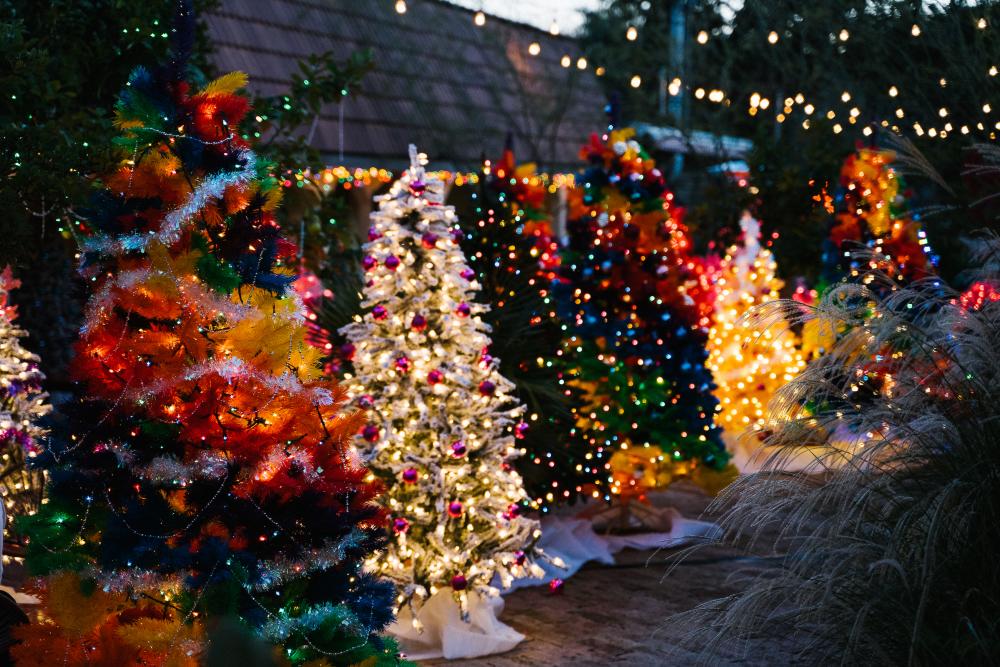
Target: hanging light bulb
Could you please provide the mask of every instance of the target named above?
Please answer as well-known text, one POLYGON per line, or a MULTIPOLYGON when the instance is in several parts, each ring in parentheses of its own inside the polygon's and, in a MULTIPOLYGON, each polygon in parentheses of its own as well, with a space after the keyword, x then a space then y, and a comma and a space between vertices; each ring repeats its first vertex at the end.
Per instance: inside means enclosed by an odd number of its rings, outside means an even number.
POLYGON ((707 31, 703 30, 698 33, 697 38, 698 43, 703 45, 706 44, 709 38, 707 31))
POLYGON ((579 70, 585 70, 587 67, 587 61, 585 57, 580 57, 577 61, 576 65, 579 70))
POLYGON ((775 45, 779 40, 779 36, 777 32, 771 31, 768 35, 767 39, 770 44, 775 45))
POLYGON ((626 32, 626 39, 629 41, 635 41, 638 36, 638 32, 635 26, 629 26, 626 32))
POLYGON ((920 28, 917 24, 913 24, 911 28, 911 35, 914 37, 919 37, 921 33, 921 29, 920 28))
POLYGON ((639 75, 635 75, 631 78, 630 83, 631 87, 635 88, 639 88, 641 84, 641 78, 639 75))
POLYGON ((896 86, 891 86, 888 91, 889 96, 892 97, 896 97, 898 94, 898 90, 896 86))
POLYGON ((481 26, 485 25, 486 21, 486 15, 482 10, 478 10, 474 15, 473 21, 476 26, 481 26))
POLYGON ((556 36, 560 34, 560 29, 557 22, 554 18, 549 28, 550 34, 556 36))
POLYGON ((396 0, 395 7, 395 11, 399 14, 405 14, 407 10, 407 6, 405 0, 396 0))
POLYGON ((539 42, 532 42, 528 48, 528 53, 533 56, 539 55, 541 48, 539 42))
POLYGON ((571 59, 569 55, 564 55, 561 60, 561 65, 565 68, 566 68, 570 67, 571 63, 571 59))

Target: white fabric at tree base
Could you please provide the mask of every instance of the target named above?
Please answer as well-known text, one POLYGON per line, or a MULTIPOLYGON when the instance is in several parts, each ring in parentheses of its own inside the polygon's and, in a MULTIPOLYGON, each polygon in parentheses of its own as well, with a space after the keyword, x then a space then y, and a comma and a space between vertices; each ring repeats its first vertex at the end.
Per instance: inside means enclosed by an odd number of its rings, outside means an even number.
MULTIPOLYGON (((699 539, 711 538, 717 534, 718 528, 714 523, 684 518, 675 512, 670 531, 603 535, 595 532, 590 520, 574 517, 546 516, 541 519, 542 536, 537 544, 549 558, 560 558, 565 565, 563 569, 541 559, 537 562, 545 571, 544 577, 517 579, 509 590, 545 584, 556 578, 565 580, 574 574, 587 562, 594 561, 605 564, 614 564, 614 555, 626 548, 642 549, 675 548, 689 544, 699 539)), ((671 511, 667 508, 655 508, 659 511, 671 511)))
POLYGON ((469 618, 467 622, 462 620, 459 603, 455 599, 451 588, 439 590, 418 609, 417 618, 424 625, 421 632, 412 626, 412 616, 408 606, 401 609, 397 619, 387 630, 398 641, 401 649, 410 660, 424 660, 437 658, 454 659, 470 658, 506 652, 515 648, 525 636, 497 619, 505 606, 501 597, 488 598, 473 591, 467 591, 469 618))

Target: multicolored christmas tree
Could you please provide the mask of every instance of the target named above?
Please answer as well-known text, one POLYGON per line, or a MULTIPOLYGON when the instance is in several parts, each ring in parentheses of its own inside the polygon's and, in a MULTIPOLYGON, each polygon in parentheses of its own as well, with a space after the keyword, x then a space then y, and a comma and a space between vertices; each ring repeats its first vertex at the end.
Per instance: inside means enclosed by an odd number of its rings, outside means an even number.
POLYGON ((526 496, 520 476, 510 466, 517 453, 516 433, 524 427, 524 408, 514 398, 515 386, 499 372, 499 361, 488 353, 490 340, 483 316, 487 308, 473 301, 477 275, 465 262, 458 240, 454 208, 443 205, 443 181, 424 171, 424 160, 411 145, 411 167, 378 201, 363 259, 367 280, 364 289, 363 314, 342 330, 355 350, 349 391, 361 406, 371 409, 357 442, 373 471, 389 486, 385 506, 390 515, 392 538, 386 552, 376 559, 377 572, 397 582, 400 602, 415 611, 439 590, 451 590, 465 610, 470 590, 491 596, 495 576, 503 587, 533 570, 527 554, 538 534, 538 523, 520 515, 526 496))
POLYGON ((909 209, 910 194, 901 177, 892 166, 896 156, 892 151, 862 147, 846 159, 841 171, 839 192, 834 199, 835 217, 823 255, 824 266, 823 279, 826 287, 848 276, 853 277, 879 267, 886 270, 896 281, 912 281, 934 273, 937 260, 930 247, 919 216, 909 209), (865 248, 871 251, 872 258, 860 256, 856 252, 865 248))
POLYGON ((185 42, 193 35, 191 15, 182 9, 173 61, 157 71, 135 70, 115 107, 122 160, 107 177, 87 216, 82 267, 93 289, 72 368, 81 397, 39 458, 49 475, 46 504, 17 525, 29 538, 28 567, 41 579, 42 620, 17 631, 21 643, 13 650, 18 665, 199 665, 219 620, 233 617, 290 665, 396 664, 396 651, 376 636, 392 620, 392 587, 362 571, 362 561, 383 543, 384 516, 375 502, 379 489, 349 446, 363 419, 345 408, 344 390, 320 378, 317 352, 306 344, 301 302, 285 289, 294 278, 282 265, 295 254, 273 218, 282 192, 269 167, 236 132, 249 107, 243 73, 230 73, 196 90, 185 80, 185 42))
POLYGON ((590 444, 595 466, 612 472, 612 493, 628 498, 682 475, 706 475, 706 486, 716 486, 707 478, 726 469, 729 458, 713 420, 716 403, 711 375, 704 365, 713 300, 711 279, 701 261, 691 255, 691 243, 661 172, 636 141, 631 130, 615 130, 600 138, 594 136, 580 154, 589 163, 570 199, 569 244, 563 255, 560 291, 563 320, 569 325, 567 350, 576 366, 573 382, 586 393, 586 404, 577 410, 577 435, 590 444))
POLYGON ((580 494, 589 494, 600 478, 597 469, 584 457, 591 449, 569 434, 573 426, 571 407, 577 393, 565 380, 562 342, 563 334, 551 292, 551 275, 558 264, 558 246, 554 239, 545 207, 546 187, 535 173, 533 165, 516 166, 512 151, 508 147, 498 164, 485 163, 477 185, 467 188, 465 207, 470 213, 464 218, 460 243, 482 289, 480 299, 490 306, 483 319, 492 329, 490 352, 500 359, 500 372, 514 383, 516 397, 528 407, 525 427, 516 433, 521 454, 514 463, 522 477, 533 507, 547 511, 550 504, 575 500, 580 494))
POLYGON ((805 368, 805 361, 797 347, 796 337, 787 321, 776 321, 760 312, 760 307, 779 298, 783 283, 776 275, 777 265, 772 252, 760 244, 760 223, 748 213, 744 213, 740 225, 743 235, 742 244, 729 247, 716 282, 717 295, 714 324, 708 335, 709 356, 706 365, 712 371, 716 386, 715 395, 719 402, 716 424, 725 429, 728 449, 742 461, 749 461, 760 442, 757 436, 766 434, 769 416, 768 405, 777 390, 795 378, 805 368), (759 320, 750 319, 755 311, 759 320))
POLYGON ((28 516, 37 510, 42 499, 44 476, 40 470, 28 467, 27 462, 39 453, 45 431, 38 421, 51 411, 47 395, 41 388, 44 376, 38 367, 39 357, 22 346, 21 340, 27 333, 16 325, 17 308, 9 303, 9 293, 21 285, 13 276, 10 267, 6 267, 0 275, 0 497, 7 517, 28 516))

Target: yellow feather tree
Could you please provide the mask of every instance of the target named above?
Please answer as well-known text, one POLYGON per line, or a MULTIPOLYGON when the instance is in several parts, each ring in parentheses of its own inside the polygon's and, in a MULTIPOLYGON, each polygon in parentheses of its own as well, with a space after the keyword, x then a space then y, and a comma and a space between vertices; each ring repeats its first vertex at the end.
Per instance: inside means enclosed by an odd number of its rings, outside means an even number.
POLYGON ((777 390, 800 373, 805 365, 793 332, 779 324, 757 329, 744 317, 754 308, 778 298, 783 282, 776 277, 776 263, 772 253, 760 245, 760 229, 758 221, 745 212, 740 224, 744 236, 743 243, 729 248, 717 280, 718 296, 715 313, 715 323, 709 334, 707 367, 712 371, 717 387, 715 394, 719 401, 716 423, 725 429, 724 437, 738 467, 746 467, 759 443, 759 436, 767 427, 767 404, 777 390))

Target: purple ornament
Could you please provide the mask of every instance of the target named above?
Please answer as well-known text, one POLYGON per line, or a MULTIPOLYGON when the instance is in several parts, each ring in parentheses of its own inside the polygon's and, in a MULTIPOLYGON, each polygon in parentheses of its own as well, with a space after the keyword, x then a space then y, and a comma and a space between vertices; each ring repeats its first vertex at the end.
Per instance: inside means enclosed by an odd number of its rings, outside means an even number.
POLYGON ((385 307, 378 305, 372 309, 372 315, 375 320, 383 320, 387 317, 388 313, 385 307))
POLYGON ((430 371, 427 376, 427 380, 429 384, 434 385, 438 384, 443 381, 444 377, 442 372, 436 369, 430 371))
POLYGON ((453 518, 461 517, 464 511, 462 503, 458 501, 453 501, 449 503, 447 510, 449 515, 453 518))
POLYGON ((409 189, 413 195, 421 196, 426 190, 426 185, 423 181, 419 180, 413 180, 409 185, 409 189))
POLYGON ((488 380, 485 380, 479 384, 479 391, 482 396, 489 397, 494 396, 496 391, 496 386, 493 382, 488 380))
POLYGON ((341 357, 347 360, 353 360, 356 351, 356 347, 351 343, 346 343, 340 347, 340 351, 341 357))
POLYGON ((396 270, 400 264, 399 258, 394 255, 390 255, 385 259, 384 263, 387 268, 392 271, 396 270))
POLYGON ((397 533, 407 533, 410 523, 404 518, 400 517, 393 520, 393 530, 397 533))
POLYGON ((451 234, 452 240, 456 243, 460 242, 463 237, 463 233, 461 229, 456 227, 456 228, 452 229, 451 234))
POLYGON ((520 516, 521 509, 519 505, 512 503, 511 502, 502 516, 507 520, 512 520, 520 516))
POLYGON ((368 231, 368 237, 369 241, 373 241, 381 238, 381 234, 377 231, 375 227, 371 226, 368 231))
POLYGON ((406 483, 411 484, 416 482, 418 478, 418 471, 414 468, 408 468, 403 471, 402 476, 402 480, 406 483))
POLYGON ((562 579, 556 578, 549 581, 549 590, 552 595, 559 594, 563 592, 564 583, 562 579))
POLYGON ((451 585, 453 590, 460 591, 465 590, 467 586, 467 580, 465 576, 460 574, 454 576, 451 581, 451 585))
POLYGON ((378 427, 372 424, 368 424, 363 428, 362 433, 362 437, 368 442, 372 443, 378 440, 380 431, 378 427))
POLYGON ((463 302, 458 305, 456 309, 456 314, 462 317, 468 317, 471 313, 471 308, 468 303, 463 302))
POLYGON ((467 453, 467 448, 464 442, 460 440, 455 440, 451 445, 452 454, 453 458, 462 458, 467 453))
POLYGON ((357 402, 359 406, 363 409, 369 409, 373 408, 374 404, 374 399, 372 395, 365 394, 358 398, 357 402))
POLYGON ((411 328, 415 331, 420 332, 427 328, 427 322, 426 318, 422 315, 418 313, 411 318, 411 328))
POLYGON ((422 234, 421 241, 423 246, 427 249, 432 249, 436 247, 439 238, 436 234, 429 232, 422 234))
POLYGON ((514 553, 515 563, 520 566, 523 566, 526 561, 526 556, 525 551, 519 550, 514 553))
POLYGON ((405 355, 398 357, 395 361, 395 366, 398 371, 402 373, 407 373, 410 369, 410 360, 405 355))
POLYGON ((515 435, 516 439, 524 439, 529 428, 529 424, 523 421, 518 423, 515 427, 515 435))
POLYGON ((377 262, 375 258, 367 254, 362 261, 362 265, 365 271, 369 271, 377 266, 377 262))
POLYGON ((469 268, 465 268, 460 272, 461 277, 467 281, 471 281, 475 278, 476 274, 473 270, 469 268))

